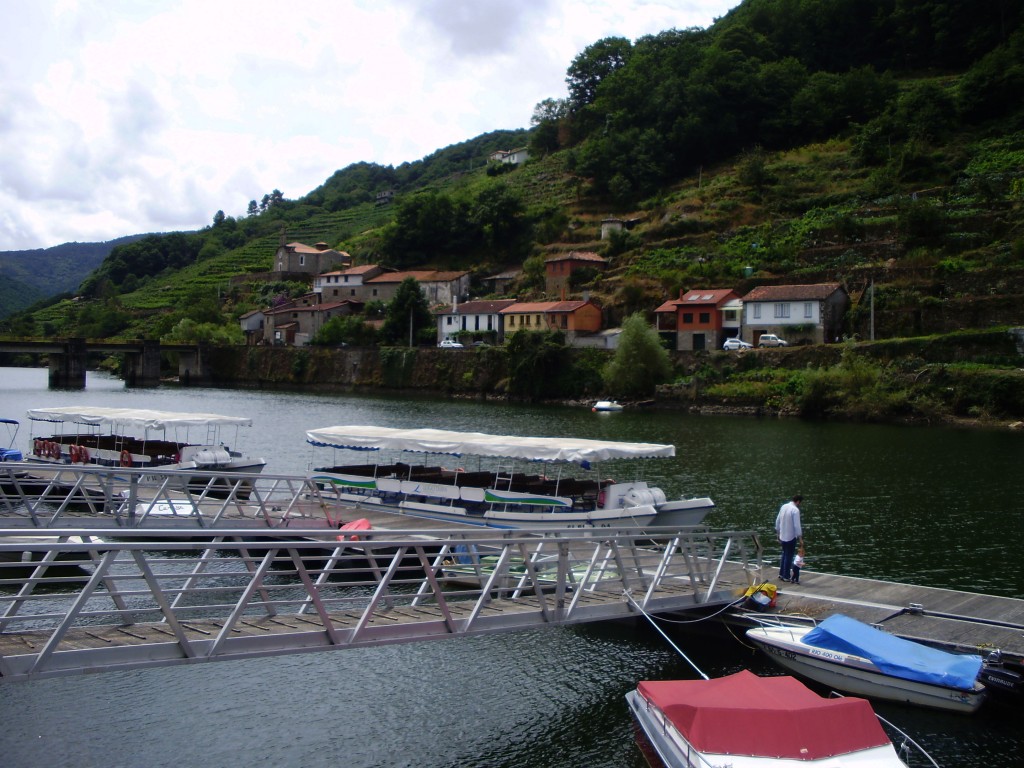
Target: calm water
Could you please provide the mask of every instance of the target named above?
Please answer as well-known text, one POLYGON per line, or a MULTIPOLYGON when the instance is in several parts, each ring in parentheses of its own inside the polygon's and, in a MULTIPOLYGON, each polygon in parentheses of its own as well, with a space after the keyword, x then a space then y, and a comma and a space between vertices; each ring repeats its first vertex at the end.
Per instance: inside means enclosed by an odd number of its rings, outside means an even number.
MULTIPOLYGON (((9 768, 66 764, 88 766, 513 766, 642 766, 623 696, 639 680, 695 676, 683 660, 650 628, 612 625, 507 634, 480 638, 122 673, 0 686, 0 763, 9 768)), ((1017 596, 1024 594, 1024 567, 1016 549, 1024 526, 1024 502, 1018 490, 1024 435, 998 432, 840 425, 657 413, 594 414, 583 408, 511 406, 447 400, 205 389, 125 390, 119 381, 90 372, 84 392, 49 391, 44 369, 0 369, 0 417, 23 419, 29 407, 83 404, 208 411, 253 417, 256 426, 240 433, 240 448, 268 458, 267 473, 303 473, 316 456, 304 441, 305 429, 340 424, 420 426, 519 434, 558 435, 674 443, 678 458, 643 462, 644 475, 673 495, 709 495, 719 506, 707 521, 718 527, 755 528, 769 534, 778 504, 797 491, 803 493, 808 569, 1017 596)), ((943 766, 1020 766, 1024 735, 1022 711, 993 706, 971 719, 879 704, 879 712, 911 732, 943 766)), ((724 633, 677 628, 668 631, 709 676, 747 668, 770 673, 770 664, 724 633)), ((632 474, 632 466, 603 465, 609 476, 632 474)), ((30 432, 24 423, 18 444, 26 450, 30 432)))

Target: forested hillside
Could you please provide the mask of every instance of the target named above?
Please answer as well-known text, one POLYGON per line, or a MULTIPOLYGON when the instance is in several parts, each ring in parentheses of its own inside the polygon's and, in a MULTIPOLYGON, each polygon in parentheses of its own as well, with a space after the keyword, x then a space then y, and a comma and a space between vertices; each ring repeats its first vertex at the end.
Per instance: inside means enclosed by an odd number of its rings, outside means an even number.
POLYGON ((598 298, 611 323, 691 286, 747 287, 767 282, 838 280, 849 286, 856 302, 846 324, 850 334, 863 332, 867 319, 858 293, 870 282, 876 284, 880 334, 901 335, 1023 321, 1020 297, 1024 274, 1024 101, 1024 4, 1007 0, 748 0, 708 29, 669 30, 633 41, 614 37, 596 41, 567 65, 568 97, 538 103, 531 131, 495 131, 395 168, 360 162, 334 173, 320 187, 293 201, 276 190, 250 205, 248 216, 237 219, 218 213, 203 231, 150 237, 115 249, 81 287, 87 302, 62 302, 13 320, 12 332, 164 336, 182 325, 233 327, 238 315, 295 286, 228 287, 229 276, 267 270, 279 238, 330 244, 353 255, 357 263, 470 269, 475 276, 474 296, 483 292, 479 278, 510 267, 523 268, 516 295, 540 296, 544 257, 571 249, 597 250, 611 260, 610 271, 575 285, 598 298), (521 168, 485 164, 490 152, 529 144, 532 158, 521 168), (630 228, 603 242, 599 221, 608 215, 628 220, 630 228), (377 192, 395 190, 394 205, 374 206, 377 192))
POLYGON ((84 279, 97 268, 116 246, 132 242, 142 235, 133 235, 101 243, 67 243, 49 248, 0 252, 0 318, 4 318, 37 302, 57 294, 75 292, 84 279))

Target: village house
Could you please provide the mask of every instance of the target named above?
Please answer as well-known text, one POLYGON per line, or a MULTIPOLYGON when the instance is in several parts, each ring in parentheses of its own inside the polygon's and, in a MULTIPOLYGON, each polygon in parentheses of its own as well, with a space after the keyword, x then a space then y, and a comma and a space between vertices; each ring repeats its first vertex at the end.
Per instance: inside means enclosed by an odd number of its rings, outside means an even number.
POLYGON ((576 337, 601 331, 602 313, 600 308, 588 300, 571 300, 565 301, 515 303, 500 311, 506 336, 519 331, 560 330, 566 334, 567 341, 571 343, 576 337))
POLYGON ((318 275, 332 269, 348 267, 351 263, 351 257, 348 253, 330 248, 325 242, 319 242, 312 247, 298 242, 287 243, 281 242, 274 256, 274 272, 279 273, 318 275))
POLYGON ((243 332, 247 345, 256 345, 262 343, 265 320, 264 310, 252 310, 241 315, 239 319, 241 329, 243 332))
POLYGON ((313 290, 320 296, 322 301, 349 299, 360 299, 363 294, 364 281, 382 274, 384 270, 376 265, 360 265, 346 269, 323 273, 317 276, 314 280, 313 290))
POLYGON ((849 295, 839 282, 822 284, 761 286, 753 289, 743 297, 743 339, 756 346, 761 336, 766 333, 773 333, 785 339, 789 344, 834 342, 841 337, 844 316, 850 304, 849 295))
POLYGON ((602 271, 607 267, 607 261, 596 253, 572 251, 568 253, 552 257, 545 260, 545 291, 550 295, 564 295, 571 290, 570 279, 573 273, 585 268, 593 270, 602 271))
POLYGON ((698 289, 679 294, 679 298, 666 301, 655 310, 656 326, 659 333, 673 336, 673 349, 681 351, 695 351, 720 348, 727 338, 741 335, 741 307, 738 295, 732 289, 698 289))
POLYGON ((411 277, 416 280, 420 288, 430 305, 441 304, 452 304, 462 297, 468 295, 470 277, 467 271, 407 271, 386 273, 364 280, 362 295, 363 301, 380 301, 389 302, 394 296, 400 284, 406 279, 411 277))
POLYGON ((484 341, 494 344, 500 344, 504 338, 504 330, 500 311, 516 303, 514 299, 504 300, 478 300, 437 307, 434 311, 438 328, 438 341, 455 336, 461 332, 471 332, 484 341))
POLYGON ((330 320, 335 317, 344 317, 361 311, 363 306, 362 302, 349 300, 335 302, 304 304, 290 302, 269 310, 265 310, 264 342, 276 345, 303 346, 309 343, 315 334, 330 320))
POLYGON ((529 155, 527 146, 509 150, 497 150, 491 153, 488 160, 498 163, 516 165, 523 163, 528 159, 529 155))
POLYGON ((521 276, 522 270, 518 268, 513 268, 494 275, 483 278, 482 282, 489 287, 491 293, 498 294, 505 294, 508 290, 521 276))

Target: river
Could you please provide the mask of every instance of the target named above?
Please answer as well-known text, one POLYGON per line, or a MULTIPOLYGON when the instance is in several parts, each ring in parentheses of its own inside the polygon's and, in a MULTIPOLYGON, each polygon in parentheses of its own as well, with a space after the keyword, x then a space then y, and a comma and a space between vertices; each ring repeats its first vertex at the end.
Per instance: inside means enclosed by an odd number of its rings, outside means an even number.
MULTIPOLYGON (((0 686, 0 755, 5 768, 67 764, 79 766, 298 766, 308 767, 643 766, 623 697, 640 679, 694 678, 694 672, 651 628, 615 624, 171 668, 97 675, 0 686)), ((998 431, 832 424, 644 411, 597 414, 583 408, 499 404, 447 399, 202 388, 125 389, 121 381, 90 371, 85 391, 52 391, 43 369, 0 368, 0 416, 24 421, 17 445, 27 451, 30 435, 24 412, 35 407, 85 404, 211 412, 252 417, 255 427, 240 431, 240 449, 268 458, 267 473, 304 473, 316 455, 303 437, 307 429, 338 424, 368 424, 673 443, 678 456, 641 462, 644 475, 670 495, 710 495, 718 506, 706 521, 716 527, 761 530, 767 542, 776 511, 785 498, 802 492, 808 569, 1018 597, 1024 594, 1024 571, 1017 545, 1024 527, 1024 499, 1019 491, 1024 434, 998 431)), ((1024 713, 995 705, 970 718, 880 704, 878 710, 925 745, 942 766, 1022 766, 1024 713)), ((670 626, 672 639, 710 676, 748 668, 768 674, 770 663, 720 630, 670 626)), ((631 467, 603 466, 610 476, 631 473, 631 467)))

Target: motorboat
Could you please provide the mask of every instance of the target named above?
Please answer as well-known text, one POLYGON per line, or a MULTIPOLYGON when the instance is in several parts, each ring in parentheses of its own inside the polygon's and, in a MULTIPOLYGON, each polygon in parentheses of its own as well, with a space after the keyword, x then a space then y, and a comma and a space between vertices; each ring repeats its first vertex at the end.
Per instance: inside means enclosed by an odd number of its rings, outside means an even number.
POLYGON ((0 418, 0 423, 5 425, 8 434, 7 447, 0 446, 0 462, 19 462, 23 460, 23 452, 15 447, 15 442, 20 425, 17 420, 4 418, 0 418))
POLYGON ((604 400, 598 401, 592 406, 592 412, 615 412, 622 411, 624 406, 613 400, 604 400))
POLYGON ((667 768, 764 768, 790 766, 819 766, 823 768, 906 768, 867 700, 851 697, 825 698, 807 688, 801 681, 789 676, 760 677, 746 670, 719 678, 691 680, 643 681, 625 697, 643 739, 667 768))
POLYGON ((509 528, 629 527, 653 525, 686 526, 699 525, 715 505, 709 497, 668 500, 664 492, 644 481, 620 482, 596 474, 595 465, 605 460, 668 457, 676 455, 673 445, 619 442, 573 438, 506 436, 432 429, 409 429, 348 425, 308 430, 307 442, 316 447, 382 455, 413 453, 423 456, 440 455, 448 466, 409 463, 380 459, 374 462, 323 465, 312 470, 311 478, 343 504, 374 504, 402 514, 451 522, 509 528), (542 471, 524 471, 515 462, 541 462, 542 471))
POLYGON ((983 664, 981 656, 951 653, 898 637, 842 614, 835 614, 815 626, 764 625, 747 630, 747 637, 785 669, 842 692, 960 713, 973 713, 985 699, 985 686, 978 680, 983 664))
POLYGON ((28 416, 33 425, 32 449, 28 459, 33 462, 62 465, 79 463, 85 465, 256 473, 261 472, 266 463, 265 459, 250 457, 229 448, 222 438, 225 430, 251 426, 250 418, 204 413, 176 412, 144 409, 78 406, 28 410, 28 416), (41 424, 55 425, 41 430, 42 434, 35 434, 41 424))

